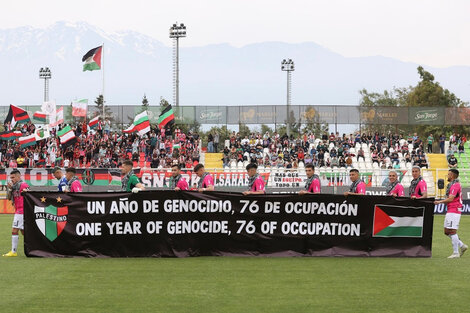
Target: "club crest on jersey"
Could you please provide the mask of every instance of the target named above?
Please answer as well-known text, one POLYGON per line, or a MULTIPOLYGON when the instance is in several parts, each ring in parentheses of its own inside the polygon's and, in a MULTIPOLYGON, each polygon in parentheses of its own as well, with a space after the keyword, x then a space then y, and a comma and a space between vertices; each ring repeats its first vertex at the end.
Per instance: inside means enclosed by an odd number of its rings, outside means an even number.
POLYGON ((52 242, 61 234, 67 222, 68 206, 61 207, 57 207, 50 205, 46 207, 35 206, 34 211, 36 224, 45 237, 52 242))

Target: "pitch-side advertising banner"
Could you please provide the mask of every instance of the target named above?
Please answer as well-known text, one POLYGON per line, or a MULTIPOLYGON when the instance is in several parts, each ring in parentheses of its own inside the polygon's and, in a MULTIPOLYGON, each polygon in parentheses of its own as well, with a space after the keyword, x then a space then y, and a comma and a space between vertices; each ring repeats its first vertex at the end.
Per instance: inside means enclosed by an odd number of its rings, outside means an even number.
POLYGON ((245 196, 239 193, 207 192, 144 191, 136 194, 128 193, 59 193, 29 192, 25 194, 25 252, 26 256, 51 257, 75 256, 92 257, 179 257, 202 256, 349 256, 372 257, 430 257, 433 225, 433 199, 419 200, 378 196, 306 195, 267 195, 245 196))

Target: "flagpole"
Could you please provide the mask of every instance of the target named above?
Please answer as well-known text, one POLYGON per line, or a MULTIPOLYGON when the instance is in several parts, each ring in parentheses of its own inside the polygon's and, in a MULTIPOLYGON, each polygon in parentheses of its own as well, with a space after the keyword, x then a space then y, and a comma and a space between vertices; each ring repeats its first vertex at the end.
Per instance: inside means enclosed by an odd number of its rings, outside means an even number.
POLYGON ((103 109, 102 113, 103 117, 104 120, 105 108, 105 99, 104 95, 105 87, 105 80, 104 63, 105 52, 104 49, 104 43, 103 41, 102 48, 102 87, 103 105, 103 109))

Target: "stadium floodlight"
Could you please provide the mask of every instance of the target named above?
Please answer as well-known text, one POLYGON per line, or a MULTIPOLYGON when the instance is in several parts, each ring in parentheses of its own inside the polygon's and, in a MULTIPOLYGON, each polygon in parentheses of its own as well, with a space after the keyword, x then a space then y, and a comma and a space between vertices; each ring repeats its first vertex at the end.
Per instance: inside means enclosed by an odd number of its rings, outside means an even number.
POLYGON ((281 63, 281 70, 287 72, 287 109, 286 128, 286 132, 289 137, 290 135, 290 114, 291 94, 291 72, 295 70, 295 68, 294 63, 292 59, 284 59, 281 63))
POLYGON ((45 82, 44 87, 44 102, 50 101, 49 100, 49 84, 48 80, 51 79, 51 72, 49 68, 47 67, 43 67, 45 68, 40 68, 39 73, 39 77, 40 79, 44 79, 45 82))
POLYGON ((172 25, 169 31, 169 37, 173 39, 173 102, 175 106, 179 106, 179 38, 183 38, 186 37, 186 26, 182 23, 180 24, 176 23, 172 25))

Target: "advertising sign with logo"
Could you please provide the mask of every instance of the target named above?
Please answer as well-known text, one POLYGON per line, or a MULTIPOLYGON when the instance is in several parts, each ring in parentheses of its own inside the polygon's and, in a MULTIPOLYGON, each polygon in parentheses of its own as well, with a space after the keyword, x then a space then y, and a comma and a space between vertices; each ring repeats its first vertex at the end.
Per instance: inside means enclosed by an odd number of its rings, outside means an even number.
POLYGON ((361 124, 389 124, 393 125, 402 124, 408 124, 408 108, 392 107, 360 107, 361 115, 361 124))
POLYGON ((425 108, 421 107, 409 107, 409 117, 408 122, 409 124, 436 125, 443 125, 445 120, 445 108, 441 107, 429 107, 425 108))

